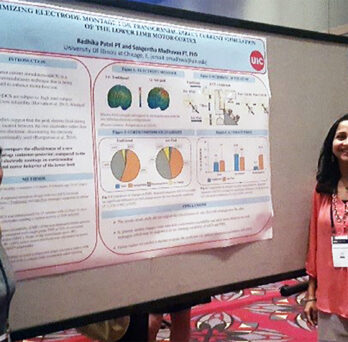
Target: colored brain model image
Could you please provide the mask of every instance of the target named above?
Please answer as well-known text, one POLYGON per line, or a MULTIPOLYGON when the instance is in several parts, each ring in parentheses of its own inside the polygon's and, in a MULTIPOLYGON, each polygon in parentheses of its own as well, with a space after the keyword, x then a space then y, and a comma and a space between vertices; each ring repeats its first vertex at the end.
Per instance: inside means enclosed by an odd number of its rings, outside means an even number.
POLYGON ((169 98, 169 94, 164 88, 156 87, 151 90, 148 95, 148 100, 147 98, 148 106, 152 109, 159 108, 162 110, 166 110, 169 106, 170 99, 169 98))
POLYGON ((140 162, 138 156, 131 150, 127 149, 123 149, 116 152, 113 156, 111 163, 111 170, 115 178, 122 182, 130 182, 136 178, 140 170, 140 162))
POLYGON ((108 93, 108 105, 112 108, 116 108, 120 106, 123 110, 124 110, 128 109, 131 105, 132 101, 132 95, 130 91, 126 86, 120 85, 116 85, 110 89, 108 93))
POLYGON ((184 161, 182 156, 178 149, 171 147, 164 147, 158 152, 156 159, 156 168, 160 175, 164 178, 169 180, 176 178, 180 174, 182 170, 184 165, 184 161))

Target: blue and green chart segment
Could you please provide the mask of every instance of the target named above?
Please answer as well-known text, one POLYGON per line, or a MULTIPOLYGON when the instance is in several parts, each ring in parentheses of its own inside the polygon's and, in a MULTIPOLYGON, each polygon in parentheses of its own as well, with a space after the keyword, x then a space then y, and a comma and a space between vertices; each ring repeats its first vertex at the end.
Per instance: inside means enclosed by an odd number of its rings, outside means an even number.
MULTIPOLYGON (((132 93, 129 88, 123 85, 117 84, 111 88, 108 92, 107 98, 107 102, 110 108, 116 108, 120 107, 122 110, 126 110, 131 107, 133 98, 132 93)), ((158 108, 163 111, 169 107, 170 101, 170 97, 168 91, 161 87, 153 87, 149 92, 147 98, 147 104, 150 109, 154 109, 158 108)), ((142 105, 141 94, 141 87, 139 87, 139 107, 143 106, 142 105)))

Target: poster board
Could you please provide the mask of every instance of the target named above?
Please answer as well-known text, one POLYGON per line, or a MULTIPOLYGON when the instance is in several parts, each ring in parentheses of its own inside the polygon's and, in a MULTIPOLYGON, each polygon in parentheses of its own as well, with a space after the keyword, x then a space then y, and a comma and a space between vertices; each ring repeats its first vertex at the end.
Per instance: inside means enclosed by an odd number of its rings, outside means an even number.
POLYGON ((0 199, 3 205, 0 221, 2 228, 2 241, 19 280, 160 256, 220 247, 271 238, 272 209, 270 191, 269 134, 268 128, 270 91, 268 84, 266 41, 262 38, 153 22, 67 9, 53 6, 3 1, 0 5, 3 28, 11 27, 1 45, 0 76, 2 94, 0 120, 4 175, 0 199), (37 33, 41 27, 48 27, 44 32, 37 33))
MULTIPOLYGON (((309 207, 317 156, 323 136, 330 122, 344 111, 348 104, 344 96, 347 85, 347 74, 341 67, 345 65, 346 59, 344 46, 267 35, 270 82, 272 91, 270 129, 272 174, 272 193, 274 197, 274 239, 224 248, 157 258, 53 276, 19 282, 11 313, 11 321, 14 329, 22 329, 119 308, 126 307, 130 305, 221 286, 253 279, 294 271, 302 268, 305 254, 309 207)), ((118 14, 137 17, 140 15, 125 11, 113 10, 118 14)), ((180 20, 180 24, 200 26, 180 20)), ((224 27, 223 29, 232 32, 236 30, 224 27)), ((155 18, 167 22, 167 18, 155 18)))

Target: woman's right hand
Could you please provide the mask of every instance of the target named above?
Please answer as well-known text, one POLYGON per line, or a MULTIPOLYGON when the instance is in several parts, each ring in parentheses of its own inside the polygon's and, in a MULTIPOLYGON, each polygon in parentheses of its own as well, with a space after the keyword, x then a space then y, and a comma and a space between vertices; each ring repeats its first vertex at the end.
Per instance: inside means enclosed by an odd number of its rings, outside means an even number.
POLYGON ((315 326, 317 325, 318 315, 318 311, 316 303, 316 301, 309 301, 305 304, 304 311, 304 312, 308 322, 311 326, 315 326))

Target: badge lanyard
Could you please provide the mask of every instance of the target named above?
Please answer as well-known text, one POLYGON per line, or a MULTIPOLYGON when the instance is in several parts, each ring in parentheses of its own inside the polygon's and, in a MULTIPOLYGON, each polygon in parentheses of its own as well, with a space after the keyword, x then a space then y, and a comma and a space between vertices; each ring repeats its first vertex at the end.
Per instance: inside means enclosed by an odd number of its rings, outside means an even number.
POLYGON ((345 219, 346 221, 347 212, 346 214, 347 203, 345 203, 345 212, 342 218, 338 216, 337 209, 337 195, 333 193, 332 197, 330 209, 331 231, 332 232, 331 239, 332 254, 333 258, 333 263, 334 267, 348 267, 348 235, 346 231, 346 224, 345 219), (343 230, 344 234, 336 235, 337 231, 335 226, 334 215, 337 222, 343 224, 343 230))

